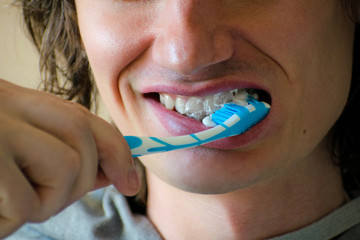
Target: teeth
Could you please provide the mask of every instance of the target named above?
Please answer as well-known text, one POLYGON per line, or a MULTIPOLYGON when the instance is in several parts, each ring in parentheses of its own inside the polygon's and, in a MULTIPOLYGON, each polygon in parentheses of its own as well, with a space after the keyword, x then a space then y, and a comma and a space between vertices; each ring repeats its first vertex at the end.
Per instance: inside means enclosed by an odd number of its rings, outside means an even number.
POLYGON ((256 99, 258 99, 258 95, 253 90, 249 89, 236 89, 229 91, 218 93, 204 97, 195 97, 177 96, 173 96, 173 97, 168 94, 160 93, 160 101, 167 109, 171 110, 175 110, 181 114, 194 118, 198 120, 202 120, 207 121, 205 118, 210 115, 214 112, 222 107, 224 103, 232 102, 236 103, 242 106, 247 106, 247 100, 249 94, 256 99))
POLYGON ((186 105, 186 100, 184 99, 185 98, 177 97, 175 101, 175 107, 176 111, 180 113, 181 114, 185 114, 186 112, 186 108, 185 103, 186 105))
MULTIPOLYGON (((248 105, 247 101, 243 99, 247 99, 247 95, 246 97, 244 96, 236 96, 233 98, 233 102, 241 106, 245 106, 248 105)), ((253 97, 256 99, 258 98, 253 97)))
POLYGON ((185 114, 188 116, 199 120, 205 117, 206 114, 204 110, 203 103, 203 99, 195 97, 190 97, 186 103, 185 106, 185 114))
POLYGON ((160 94, 160 102, 168 109, 173 110, 175 105, 175 102, 169 95, 165 94, 160 94))
POLYGON ((192 98, 189 98, 185 105, 185 112, 188 113, 192 113, 196 112, 203 111, 203 100, 200 98, 194 97, 190 97, 192 98))

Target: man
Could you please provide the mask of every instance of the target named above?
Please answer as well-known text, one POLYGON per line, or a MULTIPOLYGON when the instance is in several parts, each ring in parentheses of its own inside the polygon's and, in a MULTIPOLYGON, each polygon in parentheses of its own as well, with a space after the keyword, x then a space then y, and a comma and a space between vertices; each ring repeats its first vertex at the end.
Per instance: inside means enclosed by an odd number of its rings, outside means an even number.
MULTIPOLYGON (((89 87, 84 91, 79 82, 90 77, 84 70, 89 63, 98 88, 111 115, 122 135, 174 136, 197 132, 205 128, 200 121, 178 113, 185 102, 191 111, 198 106, 186 102, 192 97, 201 102, 218 94, 240 89, 251 89, 271 104, 271 111, 265 119, 243 135, 225 139, 197 148, 141 157, 140 161, 145 167, 147 192, 146 201, 146 218, 142 217, 139 224, 134 224, 124 205, 124 199, 110 188, 103 194, 105 213, 113 217, 103 219, 100 213, 87 213, 82 209, 99 203, 96 197, 86 197, 42 225, 27 225, 18 234, 36 233, 37 237, 46 235, 55 238, 65 238, 71 236, 94 238, 122 236, 174 239, 261 239, 273 237, 300 230, 285 238, 327 239, 348 234, 358 234, 358 230, 348 230, 360 222, 352 213, 359 210, 356 200, 349 203, 348 193, 344 190, 340 169, 333 161, 327 144, 335 139, 333 128, 347 105, 350 90, 355 91, 352 77, 355 25, 339 1, 208 1, 100 1, 78 0, 74 2, 62 1, 46 5, 41 1, 32 1, 25 9, 35 5, 27 14, 34 38, 44 59, 52 60, 58 53, 67 59, 64 70, 73 82, 69 96, 79 95, 79 102, 89 103, 89 87), (84 216, 76 222, 83 230, 87 226, 93 230, 78 231, 63 224, 78 215, 84 216), (160 101, 160 96, 175 102, 175 109, 167 109, 160 101), (336 219, 348 219, 349 224, 337 224, 336 219), (99 218, 107 223, 98 224, 99 218), (122 232, 121 224, 127 227, 122 232)), ((26 215, 18 210, 20 196, 25 192, 21 187, 17 195, 6 193, 15 203, 2 205, 1 212, 7 219, 16 218, 13 230, 25 221, 41 221, 76 200, 88 191, 111 183, 125 195, 134 194, 140 186, 124 139, 109 126, 76 105, 37 93, 4 85, 3 89, 14 89, 15 94, 5 94, 9 107, 16 101, 10 98, 24 92, 27 104, 20 100, 17 108, 6 111, 23 120, 41 131, 36 139, 47 144, 39 151, 30 151, 36 144, 15 144, 4 158, 11 162, 9 169, 18 169, 17 174, 26 177, 16 186, 25 186, 27 181, 33 183, 26 188, 34 197, 35 212, 24 206, 26 215), (57 179, 63 179, 69 169, 70 174, 63 186, 57 179), (33 106, 40 100, 43 104, 25 110, 26 104, 33 106), (62 174, 51 177, 55 170, 62 174)), ((45 61, 50 80, 56 72, 55 62, 45 61)), ((14 175, 4 171, 11 180, 14 175)), ((334 148, 335 153, 343 150, 334 148)))

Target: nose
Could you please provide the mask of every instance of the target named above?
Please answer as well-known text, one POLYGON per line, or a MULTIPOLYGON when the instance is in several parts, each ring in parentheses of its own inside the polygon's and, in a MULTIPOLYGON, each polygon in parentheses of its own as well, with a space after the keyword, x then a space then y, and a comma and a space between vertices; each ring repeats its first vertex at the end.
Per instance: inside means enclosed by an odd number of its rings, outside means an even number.
POLYGON ((153 43, 152 52, 152 56, 155 63, 162 67, 170 69, 180 74, 189 75, 197 72, 209 66, 229 59, 233 54, 234 49, 231 32, 226 26, 219 2, 215 0, 189 0, 185 1, 179 0, 170 0, 165 3, 158 16, 156 26, 156 36, 153 43))

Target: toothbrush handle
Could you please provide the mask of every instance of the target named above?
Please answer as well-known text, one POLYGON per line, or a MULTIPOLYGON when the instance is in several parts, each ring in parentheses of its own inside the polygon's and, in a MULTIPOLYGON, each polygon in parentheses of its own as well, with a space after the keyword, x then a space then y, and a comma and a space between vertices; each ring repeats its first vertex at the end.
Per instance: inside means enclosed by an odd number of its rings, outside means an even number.
POLYGON ((155 153, 164 152, 180 149, 188 148, 201 145, 215 140, 220 139, 219 134, 225 130, 222 126, 216 126, 216 127, 200 132, 193 134, 181 136, 171 137, 165 137, 129 136, 124 136, 131 150, 133 157, 138 157, 144 155, 155 153))
POLYGON ((136 157, 153 153, 170 151, 174 149, 179 149, 167 142, 172 139, 162 138, 153 137, 139 136, 124 136, 127 142, 130 147, 132 154, 133 157, 136 157))

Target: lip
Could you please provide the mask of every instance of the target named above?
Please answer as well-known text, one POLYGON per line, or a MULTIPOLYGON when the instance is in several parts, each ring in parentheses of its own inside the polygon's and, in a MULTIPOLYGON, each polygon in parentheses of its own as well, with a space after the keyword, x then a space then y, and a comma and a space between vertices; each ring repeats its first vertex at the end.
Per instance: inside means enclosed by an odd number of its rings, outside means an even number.
POLYGON ((139 91, 144 94, 156 92, 157 93, 167 93, 176 95, 189 96, 189 97, 194 96, 200 97, 215 94, 221 92, 228 91, 234 89, 257 89, 265 91, 271 95, 270 90, 266 87, 260 85, 253 82, 240 82, 242 83, 225 81, 218 84, 215 81, 211 84, 196 83, 182 84, 173 85, 155 84, 148 86, 146 86, 139 91))
MULTIPOLYGON (((166 109, 163 105, 154 99, 144 97, 146 107, 148 107, 153 111, 154 115, 165 129, 171 136, 177 136, 186 135, 206 130, 208 128, 199 121, 182 115, 174 111, 166 109)), ((144 94, 158 92, 164 92, 172 94, 188 96, 203 96, 233 89, 248 88, 253 88, 263 90, 270 94, 267 88, 251 82, 247 83, 246 82, 233 84, 228 82, 220 85, 216 84, 209 86, 204 86, 200 84, 192 84, 191 87, 182 85, 177 86, 159 85, 146 86, 142 91, 144 94)), ((271 130, 272 108, 268 115, 260 122, 244 133, 239 135, 218 140, 204 145, 207 147, 221 149, 228 149, 243 148, 254 144, 267 136, 271 130)))

